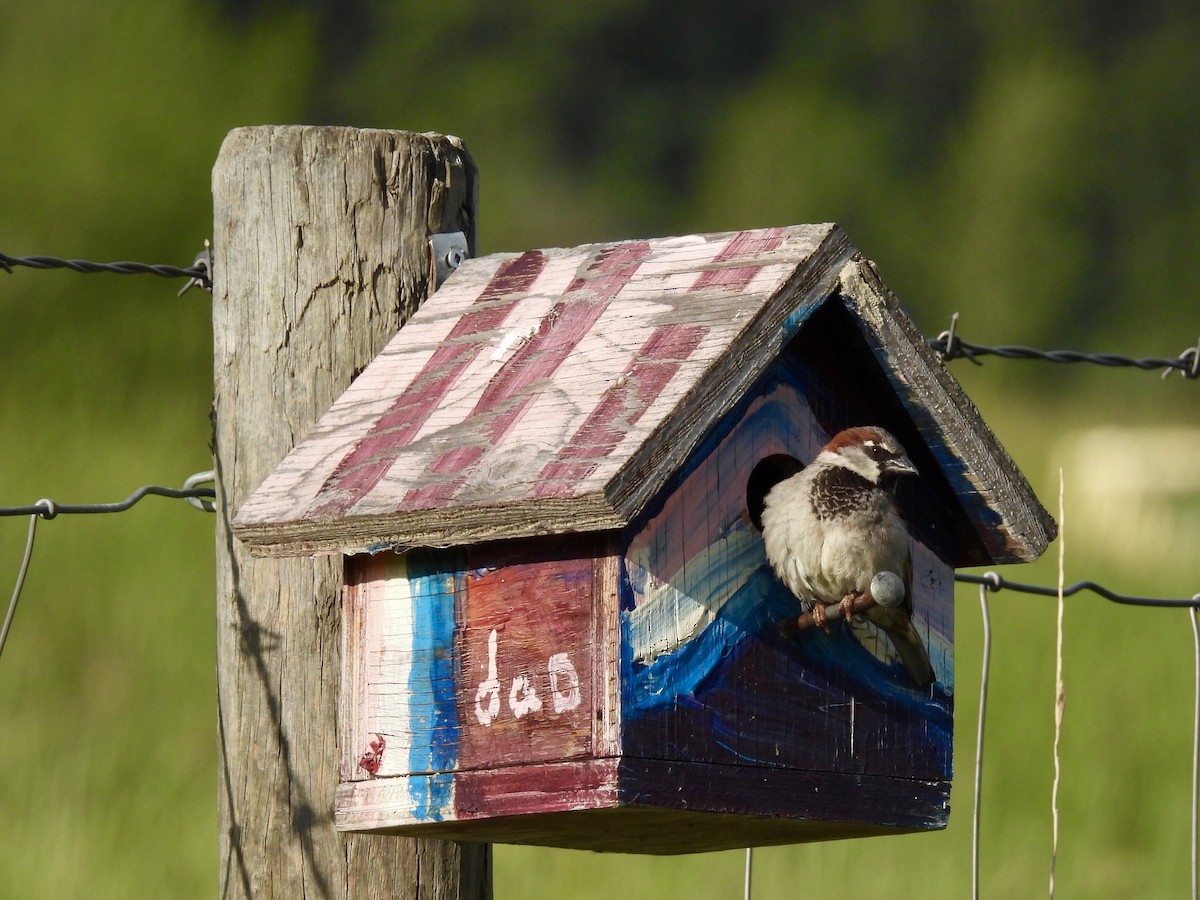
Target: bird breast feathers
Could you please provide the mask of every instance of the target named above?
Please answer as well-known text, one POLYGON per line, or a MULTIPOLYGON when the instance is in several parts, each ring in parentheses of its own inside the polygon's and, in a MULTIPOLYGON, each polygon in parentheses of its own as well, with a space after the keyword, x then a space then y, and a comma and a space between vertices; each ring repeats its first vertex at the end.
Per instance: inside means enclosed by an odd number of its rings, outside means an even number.
POLYGON ((822 468, 814 465, 774 487, 768 496, 763 514, 763 533, 768 561, 797 597, 836 604, 851 590, 865 590, 876 572, 885 570, 900 573, 904 572, 909 554, 907 531, 891 498, 882 492, 872 491, 853 508, 832 519, 819 515, 810 501, 812 481, 822 468))

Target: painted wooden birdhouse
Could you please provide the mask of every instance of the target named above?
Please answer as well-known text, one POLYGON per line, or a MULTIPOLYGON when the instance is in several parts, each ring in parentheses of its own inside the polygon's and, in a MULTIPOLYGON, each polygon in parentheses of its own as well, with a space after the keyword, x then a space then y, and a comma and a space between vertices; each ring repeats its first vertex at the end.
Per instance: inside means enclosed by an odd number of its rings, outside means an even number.
POLYGON ((496 255, 467 261, 421 308, 237 514, 236 533, 260 555, 345 554, 340 782, 334 816, 339 829, 645 853, 676 853, 939 828, 947 821, 952 759, 954 568, 1033 560, 1052 538, 1055 525, 972 405, 867 263, 835 225, 812 225, 496 255), (919 686, 900 663, 892 639, 865 617, 796 633, 801 603, 768 565, 759 528, 764 496, 776 482, 808 465, 832 434, 853 425, 880 425, 899 438, 920 475, 900 482, 897 497, 910 531, 912 622, 932 664, 935 683, 919 686))

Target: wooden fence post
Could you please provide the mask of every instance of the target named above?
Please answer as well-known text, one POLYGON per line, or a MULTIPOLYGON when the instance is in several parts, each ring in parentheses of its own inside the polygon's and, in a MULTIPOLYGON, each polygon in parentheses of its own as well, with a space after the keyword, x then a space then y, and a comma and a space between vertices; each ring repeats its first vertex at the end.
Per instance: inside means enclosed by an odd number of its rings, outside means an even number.
POLYGON ((253 559, 230 531, 230 519, 241 504, 417 307, 427 292, 429 232, 463 231, 474 250, 476 171, 458 139, 401 132, 318 127, 266 127, 235 129, 225 140, 214 170, 214 449, 219 497, 217 536, 217 640, 220 772, 220 885, 222 898, 491 897, 490 846, 370 835, 339 835, 333 829, 332 808, 338 772, 336 716, 340 674, 341 558, 253 559))

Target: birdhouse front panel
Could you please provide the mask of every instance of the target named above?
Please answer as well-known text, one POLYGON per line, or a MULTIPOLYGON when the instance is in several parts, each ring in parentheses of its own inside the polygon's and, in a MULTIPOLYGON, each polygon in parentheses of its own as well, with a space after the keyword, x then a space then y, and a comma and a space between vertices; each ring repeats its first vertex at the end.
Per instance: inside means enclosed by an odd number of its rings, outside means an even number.
MULTIPOLYGON (((940 783, 948 796, 952 751, 953 643, 953 569, 917 537, 912 537, 914 625, 937 675, 933 686, 916 685, 902 664, 888 633, 865 620, 833 623, 828 634, 817 628, 792 635, 781 633, 801 612, 800 601, 778 579, 767 562, 755 510, 755 470, 765 462, 791 458, 798 466, 811 462, 832 434, 813 412, 808 398, 828 407, 820 371, 785 355, 728 421, 715 430, 635 530, 625 549, 622 600, 622 751, 631 757, 658 755, 701 763, 852 774, 940 783)), ((844 794, 846 822, 862 817, 861 798, 844 794)), ((945 805, 929 824, 944 823, 945 805)), ((868 812, 875 822, 882 811, 877 806, 868 812)))

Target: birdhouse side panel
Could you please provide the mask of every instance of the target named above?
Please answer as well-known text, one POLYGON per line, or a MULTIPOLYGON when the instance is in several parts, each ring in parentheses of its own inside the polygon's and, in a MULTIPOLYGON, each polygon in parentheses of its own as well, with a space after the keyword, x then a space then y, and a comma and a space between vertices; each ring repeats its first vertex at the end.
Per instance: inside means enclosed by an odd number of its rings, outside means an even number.
POLYGON ((415 550, 349 558, 344 603, 344 667, 341 730, 343 819, 396 825, 486 816, 503 795, 507 810, 528 801, 538 808, 569 801, 550 799, 545 783, 516 790, 522 779, 567 770, 553 765, 590 760, 598 740, 604 746, 614 712, 593 713, 594 704, 607 693, 595 680, 597 611, 615 606, 614 578, 600 576, 616 566, 613 557, 594 554, 605 546, 603 539, 565 537, 442 550, 415 550), (597 584, 614 597, 612 603, 594 603, 597 584))
POLYGON ((791 457, 798 466, 811 461, 830 436, 810 408, 804 381, 815 375, 792 362, 776 364, 760 385, 700 447, 651 512, 628 532, 622 583, 622 747, 627 756, 939 780, 950 776, 952 668, 952 570, 914 539, 914 623, 928 649, 940 683, 922 692, 909 681, 887 636, 866 622, 785 636, 780 627, 800 615, 800 602, 772 573, 747 497, 754 468, 768 458, 791 457))

